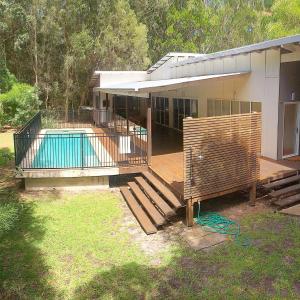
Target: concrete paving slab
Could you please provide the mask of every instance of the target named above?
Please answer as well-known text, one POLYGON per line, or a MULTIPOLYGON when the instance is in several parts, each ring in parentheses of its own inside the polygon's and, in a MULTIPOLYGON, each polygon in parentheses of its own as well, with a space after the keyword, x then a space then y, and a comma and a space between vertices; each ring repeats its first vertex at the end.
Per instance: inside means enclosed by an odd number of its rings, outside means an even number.
POLYGON ((228 236, 217 233, 213 233, 208 231, 203 227, 198 225, 194 225, 194 226, 190 228, 186 231, 181 234, 183 239, 187 242, 190 247, 195 250, 200 250, 209 248, 226 241, 227 237, 228 236))

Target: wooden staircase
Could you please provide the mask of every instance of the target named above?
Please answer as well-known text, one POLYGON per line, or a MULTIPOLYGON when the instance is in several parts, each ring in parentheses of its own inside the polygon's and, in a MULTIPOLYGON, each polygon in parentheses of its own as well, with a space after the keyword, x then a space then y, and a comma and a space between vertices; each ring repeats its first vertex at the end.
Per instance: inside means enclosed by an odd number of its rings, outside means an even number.
POLYGON ((158 229, 167 223, 172 217, 176 215, 176 211, 183 206, 177 197, 153 174, 147 171, 142 173, 142 175, 134 178, 134 181, 128 183, 128 187, 123 187, 120 189, 123 196, 129 207, 145 232, 148 234, 156 233, 158 229))
POLYGON ((293 205, 300 201, 300 175, 292 175, 294 176, 287 177, 279 180, 273 181, 267 184, 263 185, 263 187, 269 190, 268 196, 269 195, 273 200, 272 202, 281 209, 288 206, 293 205))

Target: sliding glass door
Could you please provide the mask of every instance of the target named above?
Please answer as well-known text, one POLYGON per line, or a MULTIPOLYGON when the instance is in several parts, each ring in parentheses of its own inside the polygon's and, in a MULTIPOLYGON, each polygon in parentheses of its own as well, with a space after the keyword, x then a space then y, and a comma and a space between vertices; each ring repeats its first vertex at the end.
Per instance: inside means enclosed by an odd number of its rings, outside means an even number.
POLYGON ((188 99, 174 98, 173 118, 174 122, 174 128, 181 130, 183 129, 183 119, 187 117, 197 117, 198 115, 198 100, 188 99))
POLYGON ((155 121, 158 124, 163 125, 168 127, 169 125, 169 99, 165 97, 156 97, 154 103, 155 121))
POLYGON ((299 104, 293 103, 285 103, 284 106, 284 122, 283 145, 283 157, 285 158, 297 155, 299 155, 299 129, 300 117, 299 104))

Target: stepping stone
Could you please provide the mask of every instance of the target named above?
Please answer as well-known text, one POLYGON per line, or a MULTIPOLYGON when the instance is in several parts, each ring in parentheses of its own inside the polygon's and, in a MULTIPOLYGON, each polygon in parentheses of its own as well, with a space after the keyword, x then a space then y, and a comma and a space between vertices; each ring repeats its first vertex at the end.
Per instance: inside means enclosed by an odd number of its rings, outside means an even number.
POLYGON ((224 242, 227 240, 227 236, 216 233, 212 233, 195 239, 187 240, 187 242, 192 249, 197 250, 206 250, 211 247, 215 246, 224 242))
POLYGON ((196 250, 200 250, 212 247, 223 242, 227 240, 227 235, 223 235, 218 233, 214 233, 207 231, 203 227, 198 225, 194 225, 193 227, 181 234, 183 238, 189 245, 192 249, 196 250))
POLYGON ((300 204, 293 206, 282 210, 278 212, 285 214, 296 216, 300 216, 300 204))

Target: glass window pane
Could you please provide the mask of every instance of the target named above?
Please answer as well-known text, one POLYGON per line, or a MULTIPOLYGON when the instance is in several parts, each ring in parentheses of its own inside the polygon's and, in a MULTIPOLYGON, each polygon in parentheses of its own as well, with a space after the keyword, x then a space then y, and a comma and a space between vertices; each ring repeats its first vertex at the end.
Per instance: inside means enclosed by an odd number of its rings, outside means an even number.
POLYGON ((185 110, 185 116, 189 116, 191 115, 190 102, 191 100, 190 99, 186 99, 184 100, 185 110))
POLYGON ((250 113, 250 102, 246 102, 242 101, 241 100, 240 105, 241 114, 246 113, 250 113))
POLYGON ((215 100, 215 116, 219 116, 222 115, 222 101, 220 100, 215 100))
POLYGON ((160 115, 158 109, 155 113, 155 121, 158 123, 160 123, 160 115))
POLYGON ((179 112, 180 114, 184 114, 184 103, 181 98, 180 100, 179 98, 178 102, 179 112))
POLYGON ((194 118, 198 117, 198 101, 196 100, 191 100, 191 116, 194 118))
POLYGON ((183 129, 183 115, 179 115, 179 120, 178 129, 181 130, 183 129))
POLYGON ((167 113, 169 112, 165 113, 165 125, 168 126, 169 126, 169 113, 167 113))
POLYGON ((230 101, 224 100, 222 102, 222 115, 230 115, 231 111, 230 110, 230 101))
POLYGON ((165 124, 165 120, 164 116, 165 114, 163 110, 161 112, 160 110, 160 115, 161 117, 160 122, 163 126, 165 124))
POLYGON ((208 99, 207 104, 207 115, 208 117, 216 115, 215 114, 214 107, 215 101, 211 99, 208 99))
POLYGON ((231 101, 231 114, 239 114, 240 112, 240 102, 238 101, 231 101))
POLYGON ((261 112, 261 102, 251 102, 251 112, 261 112))

